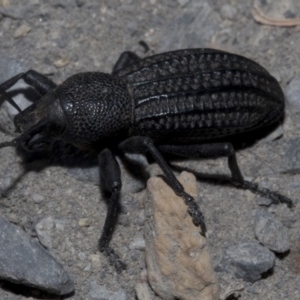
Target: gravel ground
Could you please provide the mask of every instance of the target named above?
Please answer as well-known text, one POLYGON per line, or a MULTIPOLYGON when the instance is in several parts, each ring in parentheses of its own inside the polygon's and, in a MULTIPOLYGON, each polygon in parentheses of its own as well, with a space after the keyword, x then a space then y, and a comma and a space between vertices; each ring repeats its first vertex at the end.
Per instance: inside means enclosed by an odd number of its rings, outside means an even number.
MULTIPOLYGON (((240 0, 213 1, 179 0, 175 1, 157 0, 136 1, 132 0, 114 0, 108 1, 86 0, 45 1, 39 0, 2 0, 0 10, 0 82, 22 70, 33 69, 50 76, 57 84, 76 72, 97 71, 110 72, 120 53, 126 50, 131 50, 142 56, 181 48, 212 47, 244 55, 258 62, 277 78, 289 98, 284 123, 266 137, 238 152, 238 160, 245 177, 271 189, 276 190, 296 201, 293 211, 284 205, 272 206, 265 209, 274 214, 288 229, 291 247, 288 253, 277 257, 273 271, 254 283, 243 282, 223 272, 218 273, 222 293, 229 287, 244 286, 240 300, 265 300, 300 299, 300 206, 299 202, 300 180, 299 98, 300 74, 300 27, 280 27, 257 24, 251 15, 252 1, 240 0), (150 48, 149 52, 140 40, 146 42, 150 48)), ((121 274, 116 274, 104 257, 97 252, 97 243, 106 213, 106 205, 99 190, 95 169, 72 169, 61 164, 29 163, 21 165, 21 158, 12 148, 5 148, 0 151, 0 189, 4 196, 0 200, 0 212, 8 219, 34 236, 34 229, 39 222, 46 223, 44 232, 50 252, 62 263, 75 281, 76 293, 67 299, 135 299, 135 286, 145 265, 143 248, 133 243, 143 238, 143 218, 142 191, 145 184, 129 176, 123 166, 124 190, 121 197, 122 209, 113 239, 112 244, 127 264, 127 270, 121 274)), ((216 180, 205 180, 204 174, 229 174, 225 159, 199 161, 175 161, 176 167, 194 170, 198 176, 199 197, 203 200, 203 209, 209 230, 208 237, 214 265, 218 264, 225 248, 236 244, 256 241, 253 228, 258 198, 250 192, 219 184, 216 180)), ((272 2, 271 0, 257 1, 264 13, 276 18, 300 18, 300 2, 296 0, 272 2)), ((60 297, 49 296, 37 290, 22 287, 0 281, 0 299, 20 300, 25 299, 64 299, 60 297)), ((4 107, 1 113, 1 140, 11 139, 13 125, 4 107)))

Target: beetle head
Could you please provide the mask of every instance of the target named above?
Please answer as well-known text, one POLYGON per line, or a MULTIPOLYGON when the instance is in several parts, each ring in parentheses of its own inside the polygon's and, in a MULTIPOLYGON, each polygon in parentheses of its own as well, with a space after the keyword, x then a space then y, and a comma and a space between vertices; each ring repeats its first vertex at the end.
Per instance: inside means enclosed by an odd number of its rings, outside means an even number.
POLYGON ((21 133, 20 136, 9 142, 0 144, 0 147, 13 146, 20 146, 28 151, 42 151, 49 147, 53 141, 60 138, 66 127, 66 122, 59 100, 56 96, 54 91, 51 91, 27 108, 15 116, 14 121, 17 132, 21 133))

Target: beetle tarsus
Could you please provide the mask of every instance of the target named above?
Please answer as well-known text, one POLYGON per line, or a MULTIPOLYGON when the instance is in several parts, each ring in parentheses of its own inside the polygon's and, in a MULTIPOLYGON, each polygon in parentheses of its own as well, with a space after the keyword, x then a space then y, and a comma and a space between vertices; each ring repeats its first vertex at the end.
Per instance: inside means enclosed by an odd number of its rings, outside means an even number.
POLYGON ((115 253, 115 252, 112 247, 107 246, 104 248, 100 248, 100 245, 99 247, 99 251, 103 253, 106 257, 108 257, 110 265, 112 265, 115 269, 117 273, 121 273, 122 271, 126 269, 126 264, 120 259, 119 255, 115 253))
POLYGON ((291 208, 293 207, 293 201, 289 198, 276 192, 270 190, 266 188, 260 187, 258 184, 244 180, 243 181, 243 182, 232 180, 231 183, 235 186, 239 188, 248 189, 254 193, 272 200, 272 204, 276 204, 283 203, 287 204, 288 207, 291 208))
POLYGON ((200 211, 199 207, 192 196, 184 192, 182 195, 182 199, 183 198, 185 203, 188 207, 188 211, 192 218, 193 222, 195 226, 200 226, 201 232, 204 236, 205 234, 207 229, 205 224, 204 217, 203 213, 200 211))

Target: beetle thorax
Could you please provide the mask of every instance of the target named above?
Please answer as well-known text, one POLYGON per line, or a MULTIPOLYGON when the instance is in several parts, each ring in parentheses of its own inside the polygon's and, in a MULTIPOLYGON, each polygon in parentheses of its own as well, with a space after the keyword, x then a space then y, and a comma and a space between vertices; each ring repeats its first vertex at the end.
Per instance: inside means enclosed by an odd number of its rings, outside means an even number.
POLYGON ((92 146, 102 139, 108 137, 118 136, 122 132, 127 131, 130 124, 130 118, 131 104, 130 97, 125 87, 119 81, 109 74, 94 72, 76 74, 66 80, 62 85, 57 88, 56 93, 60 100, 62 108, 65 114, 67 121, 67 128, 63 138, 76 145, 80 145, 84 147, 88 146, 92 146))

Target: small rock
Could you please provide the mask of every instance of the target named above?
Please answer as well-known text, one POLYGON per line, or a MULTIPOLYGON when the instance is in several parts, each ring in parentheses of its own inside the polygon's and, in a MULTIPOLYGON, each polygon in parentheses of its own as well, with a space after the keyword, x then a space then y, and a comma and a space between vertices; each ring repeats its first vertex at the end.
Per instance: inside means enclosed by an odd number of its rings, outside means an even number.
POLYGON ((63 57, 59 59, 54 62, 53 63, 54 66, 58 68, 60 68, 64 67, 70 63, 70 59, 67 57, 63 57))
POLYGON ((35 287, 53 294, 62 295, 70 293, 74 290, 74 284, 72 280, 63 268, 61 264, 56 261, 49 253, 36 242, 27 236, 24 231, 8 222, 0 216, 0 226, 1 230, 0 235, 0 278, 17 283, 35 287))
POLYGON ((22 19, 24 16, 25 10, 26 12, 26 7, 24 6, 13 5, 15 6, 4 7, 0 7, 0 14, 6 17, 13 19, 22 19))
POLYGON ((10 6, 10 4, 11 0, 1 0, 0 2, 0 6, 5 7, 6 8, 10 6))
POLYGON ((145 240, 142 236, 138 236, 134 238, 129 245, 129 247, 132 251, 132 249, 145 250, 145 240))
POLYGON ((191 0, 177 0, 178 4, 183 7, 184 6, 191 0))
POLYGON ((248 201, 253 201, 256 196, 254 193, 249 190, 245 190, 244 192, 245 196, 246 197, 248 201))
POLYGON ((118 300, 126 300, 126 294, 124 290, 122 289, 119 290, 115 292, 113 291, 108 290, 106 286, 104 285, 100 285, 94 281, 92 283, 91 281, 89 295, 90 295, 92 299, 96 299, 103 300, 101 299, 118 300))
POLYGON ((285 151, 285 155, 282 160, 282 172, 296 173, 299 172, 300 168, 300 138, 298 137, 296 138, 292 138, 287 140, 287 147, 285 151))
POLYGON ((144 210, 140 210, 139 214, 138 215, 137 222, 136 224, 140 226, 143 226, 145 221, 145 214, 144 210))
POLYGON ((85 3, 87 1, 83 0, 76 0, 76 3, 77 7, 82 7, 85 3))
POLYGON ((65 224, 66 224, 66 220, 62 220, 54 219, 50 216, 39 221, 35 226, 35 231, 41 244, 48 249, 52 248, 53 241, 53 237, 54 237, 64 230, 65 224))
POLYGON ((136 295, 138 300, 153 300, 154 296, 153 297, 153 292, 150 287, 148 283, 148 279, 146 270, 144 269, 140 274, 140 278, 138 283, 137 283, 135 287, 136 295))
POLYGON ((136 295, 138 299, 139 300, 152 300, 150 289, 149 285, 146 283, 138 283, 135 287, 136 295))
POLYGON ((267 247, 271 250, 280 253, 284 253, 290 249, 289 236, 288 228, 285 227, 280 221, 276 219, 274 215, 269 212, 265 210, 257 210, 255 216, 255 236, 263 245, 267 247))
POLYGON ((99 167, 97 166, 93 167, 85 168, 80 168, 74 167, 68 169, 68 172, 75 178, 79 180, 88 182, 92 182, 98 185, 100 181, 99 171, 99 167))
POLYGON ((43 202, 44 198, 44 196, 39 194, 34 193, 32 196, 32 198, 34 202, 34 203, 39 204, 43 202))
POLYGON ((245 243, 230 247, 223 252, 222 258, 220 262, 216 268, 216 271, 223 271, 232 274, 237 277, 249 282, 254 282, 261 279, 261 275, 269 270, 274 267, 275 261, 275 256, 273 252, 262 246, 258 244, 254 243, 245 243))
MULTIPOLYGON (((201 236, 199 228, 194 225, 182 198, 175 195, 174 191, 168 186, 162 178, 158 177, 151 177, 148 182, 148 196, 145 204, 146 224, 145 228, 146 250, 146 257, 148 277, 149 282, 153 290, 163 299, 190 299, 215 300, 219 299, 218 280, 212 268, 208 248, 205 237, 201 236)), ((195 197, 197 195, 196 188, 196 181, 194 175, 184 172, 178 177, 186 191, 195 197)))
POLYGON ((80 227, 89 227, 91 224, 91 220, 88 218, 81 218, 78 223, 80 227))
POLYGON ((257 198, 257 204, 261 206, 270 206, 272 204, 272 200, 268 198, 260 196, 257 198))
POLYGON ((285 96, 288 104, 292 105, 293 106, 299 110, 300 108, 300 101, 299 97, 300 91, 300 74, 296 75, 287 86, 285 90, 285 96))
POLYGON ((233 6, 229 4, 226 4, 221 7, 221 16, 225 19, 233 19, 237 13, 237 9, 233 6))
POLYGON ((31 31, 31 27, 27 24, 23 24, 17 28, 14 34, 14 38, 24 37, 25 36, 31 31))

